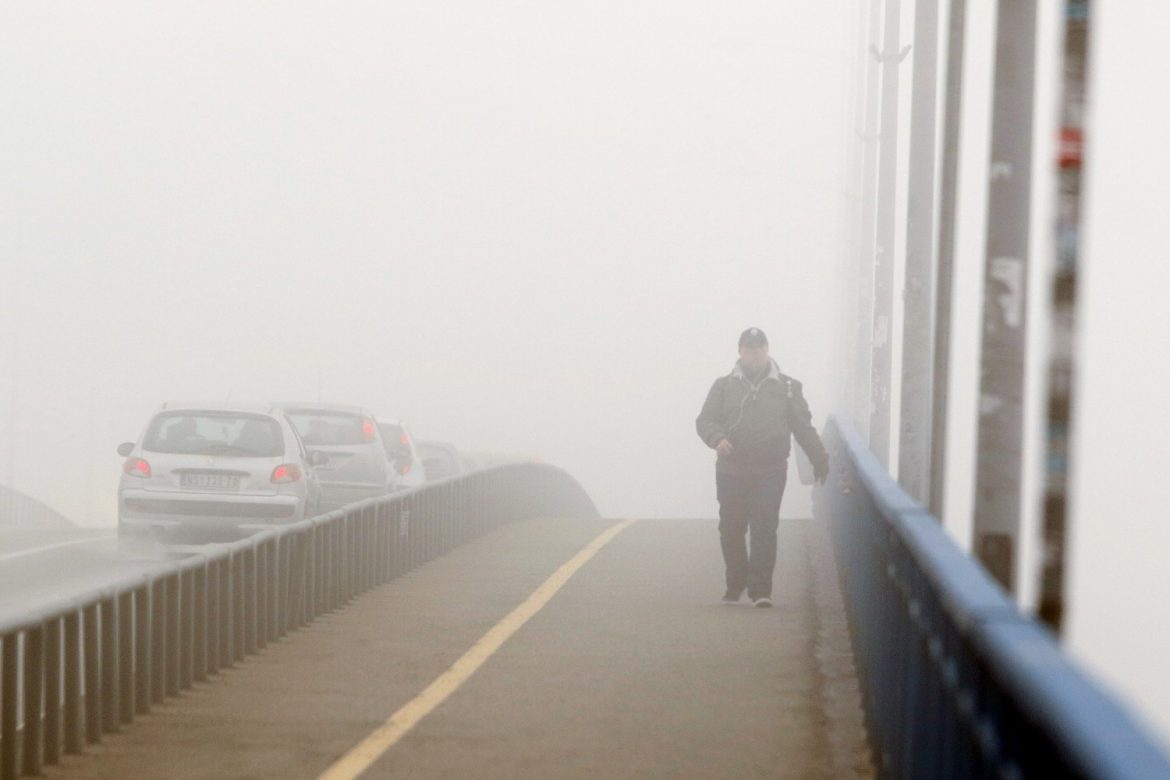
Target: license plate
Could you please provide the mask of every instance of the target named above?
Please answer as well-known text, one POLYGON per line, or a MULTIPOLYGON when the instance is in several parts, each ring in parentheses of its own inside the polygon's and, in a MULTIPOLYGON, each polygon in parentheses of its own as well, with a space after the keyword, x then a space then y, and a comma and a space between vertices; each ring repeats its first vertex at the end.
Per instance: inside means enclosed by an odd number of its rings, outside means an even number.
POLYGON ((180 484, 183 488, 207 490, 238 491, 240 487, 240 477, 236 475, 212 474, 188 474, 181 474, 180 484))

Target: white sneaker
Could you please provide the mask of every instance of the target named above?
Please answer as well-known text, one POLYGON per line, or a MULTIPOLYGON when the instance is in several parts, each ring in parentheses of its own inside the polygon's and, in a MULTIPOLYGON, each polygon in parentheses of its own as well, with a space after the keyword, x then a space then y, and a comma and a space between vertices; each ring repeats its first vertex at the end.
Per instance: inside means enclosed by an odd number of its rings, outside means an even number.
POLYGON ((759 608, 771 608, 773 604, 772 600, 768 597, 765 596, 753 599, 753 606, 759 608))
POLYGON ((727 591, 721 599, 721 605, 735 605, 739 603, 743 591, 737 592, 727 591))

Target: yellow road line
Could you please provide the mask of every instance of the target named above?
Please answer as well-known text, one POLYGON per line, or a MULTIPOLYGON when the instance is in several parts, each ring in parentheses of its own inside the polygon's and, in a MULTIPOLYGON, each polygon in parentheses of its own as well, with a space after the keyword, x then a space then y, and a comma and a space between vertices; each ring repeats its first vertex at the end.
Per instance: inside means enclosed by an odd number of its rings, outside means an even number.
POLYGON ((629 520, 611 526, 556 571, 520 605, 493 627, 444 673, 319 776, 318 780, 351 780, 358 777, 423 719, 440 705, 477 671, 507 640, 546 605, 576 572, 604 546, 635 521, 629 520))

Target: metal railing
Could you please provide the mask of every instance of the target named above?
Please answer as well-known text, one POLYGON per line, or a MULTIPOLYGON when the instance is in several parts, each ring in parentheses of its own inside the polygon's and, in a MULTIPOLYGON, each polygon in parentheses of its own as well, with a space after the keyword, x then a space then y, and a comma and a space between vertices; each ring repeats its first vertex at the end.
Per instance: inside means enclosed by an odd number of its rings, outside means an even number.
POLYGON ((316 518, 281 527, 174 562, 101 591, 77 594, 63 603, 30 605, 27 615, 0 624, 0 780, 39 773, 43 764, 58 764, 62 753, 80 753, 87 743, 100 743, 103 734, 116 732, 155 705, 230 666, 326 612, 448 550, 506 522, 542 516, 597 517, 596 509, 579 484, 565 472, 543 464, 513 464, 493 467, 385 497, 354 504, 316 518))
POLYGON ((859 667, 862 673, 867 725, 882 777, 905 778, 1071 777, 1076 778, 1170 778, 1170 761, 1134 720, 1063 654, 1052 635, 1038 622, 1021 613, 981 566, 955 545, 932 516, 899 488, 852 430, 831 419, 825 437, 833 466, 829 485, 814 494, 816 516, 832 526, 859 667))

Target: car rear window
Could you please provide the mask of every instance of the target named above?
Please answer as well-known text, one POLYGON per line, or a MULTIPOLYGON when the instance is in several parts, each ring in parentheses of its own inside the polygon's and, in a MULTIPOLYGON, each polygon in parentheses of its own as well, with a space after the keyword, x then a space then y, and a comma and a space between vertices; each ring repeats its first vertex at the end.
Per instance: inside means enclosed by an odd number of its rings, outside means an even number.
POLYGON ((149 426, 143 446, 146 451, 177 454, 222 455, 242 457, 276 457, 284 454, 283 434, 279 423, 270 417, 231 413, 175 411, 157 415, 149 426))
POLYGON ((363 429, 366 419, 360 415, 341 412, 330 412, 310 410, 290 410, 285 413, 306 446, 350 445, 367 443, 373 440, 372 430, 368 433, 363 429))
POLYGON ((386 451, 391 455, 398 455, 410 453, 409 438, 403 427, 392 423, 379 423, 378 425, 386 451))

